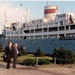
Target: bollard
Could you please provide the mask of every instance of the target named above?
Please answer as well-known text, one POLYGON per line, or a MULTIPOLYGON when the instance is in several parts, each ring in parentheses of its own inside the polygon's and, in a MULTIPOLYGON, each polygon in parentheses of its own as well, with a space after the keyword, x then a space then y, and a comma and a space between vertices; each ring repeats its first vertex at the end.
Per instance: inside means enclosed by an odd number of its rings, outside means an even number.
POLYGON ((38 66, 38 57, 36 57, 36 66, 38 66))
POLYGON ((56 58, 54 58, 54 65, 56 65, 56 58))
POLYGON ((21 56, 21 65, 22 63, 22 54, 21 56))

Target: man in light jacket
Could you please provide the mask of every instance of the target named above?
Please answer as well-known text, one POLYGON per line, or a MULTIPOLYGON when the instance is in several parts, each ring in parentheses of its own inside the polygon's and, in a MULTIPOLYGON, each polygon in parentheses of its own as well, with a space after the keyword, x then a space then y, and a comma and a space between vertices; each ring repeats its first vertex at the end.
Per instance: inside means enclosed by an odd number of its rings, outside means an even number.
POLYGON ((19 44, 15 43, 13 49, 14 53, 13 57, 14 55, 14 58, 13 67, 16 68, 16 65, 18 53, 18 45, 19 44))

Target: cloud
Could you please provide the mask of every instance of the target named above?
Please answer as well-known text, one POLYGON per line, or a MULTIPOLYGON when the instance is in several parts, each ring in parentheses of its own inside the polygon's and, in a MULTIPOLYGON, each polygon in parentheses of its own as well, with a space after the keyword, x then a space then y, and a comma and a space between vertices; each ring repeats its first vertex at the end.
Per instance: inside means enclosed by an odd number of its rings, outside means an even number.
MULTIPOLYGON (((0 10, 1 8, 0 13, 0 33, 1 35, 4 24, 5 19, 4 12, 5 10, 6 12, 6 16, 7 20, 9 23, 19 21, 17 22, 22 22, 20 21, 24 22, 25 21, 23 13, 20 7, 17 8, 16 6, 16 8, 12 7, 12 5, 10 3, 6 2, 0 2, 0 10)), ((25 12, 24 9, 23 11, 25 12)))

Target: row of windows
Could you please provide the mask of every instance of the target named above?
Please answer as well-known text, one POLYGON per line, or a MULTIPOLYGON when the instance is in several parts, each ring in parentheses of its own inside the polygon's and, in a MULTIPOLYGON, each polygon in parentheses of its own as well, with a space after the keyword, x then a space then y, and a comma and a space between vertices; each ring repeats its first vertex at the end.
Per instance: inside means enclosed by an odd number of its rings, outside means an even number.
MULTIPOLYGON (((31 31, 33 30, 28 31, 24 31, 24 33, 28 33, 26 34, 31 33, 42 33, 42 31, 44 32, 48 32, 59 31, 57 30, 61 31, 65 30, 64 26, 58 28, 56 28, 58 27, 54 28, 45 29, 41 30, 43 29, 39 30, 35 30, 31 31)), ((66 26, 66 30, 71 30, 75 29, 75 27, 71 26, 70 27, 66 26)), ((21 33, 15 32, 16 33, 11 32, 11 34, 23 34, 23 31, 19 32, 21 33)), ((7 32, 7 35, 10 35, 10 32, 7 32)))
MULTIPOLYGON (((15 34, 19 34, 19 32, 17 31, 15 31, 15 34)), ((23 31, 20 31, 20 34, 23 34, 23 31)), ((10 34, 10 32, 7 32, 7 34, 10 34)), ((14 34, 14 32, 11 32, 11 34, 14 34)))
MULTIPOLYGON (((52 25, 56 24, 59 25, 57 24, 63 25, 63 24, 65 21, 64 22, 62 21, 53 23, 43 24, 43 27, 47 27, 47 25, 52 25)), ((42 25, 38 25, 34 27, 33 25, 31 28, 37 28, 42 27, 42 25)), ((29 26, 29 28, 30 28, 30 27, 29 26)))
POLYGON ((39 23, 43 22, 41 21, 43 20, 36 20, 38 21, 33 20, 28 24, 33 23, 34 24, 38 22, 39 23))
POLYGON ((58 15, 58 19, 59 18, 67 16, 64 14, 60 14, 62 15, 58 15))

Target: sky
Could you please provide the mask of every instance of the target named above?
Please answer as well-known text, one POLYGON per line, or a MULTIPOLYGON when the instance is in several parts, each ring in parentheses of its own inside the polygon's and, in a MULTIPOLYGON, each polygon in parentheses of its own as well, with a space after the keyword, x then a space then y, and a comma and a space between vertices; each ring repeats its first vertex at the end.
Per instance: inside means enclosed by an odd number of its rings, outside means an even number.
POLYGON ((30 10, 29 15, 29 19, 35 19, 33 18, 37 19, 44 18, 44 6, 47 6, 47 1, 48 3, 48 5, 57 5, 58 7, 58 11, 59 13, 68 12, 69 11, 70 12, 75 12, 75 1, 66 1, 68 0, 64 1, 60 1, 60 0, 59 1, 55 0, 57 1, 51 0, 53 1, 49 0, 32 0, 34 1, 30 0, 25 1, 27 0, 22 1, 24 0, 7 0, 3 1, 5 0, 0 0, 0 33, 1 35, 4 26, 5 18, 4 11, 6 11, 6 18, 9 23, 15 22, 19 21, 17 22, 25 22, 25 19, 23 13, 23 11, 25 15, 25 13, 27 8, 29 8, 29 12, 30 10), (68 11, 68 6, 69 6, 69 10, 68 11), (22 7, 20 6, 22 3, 22 7))

